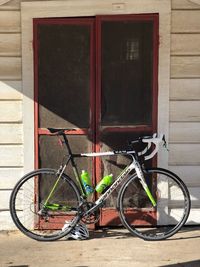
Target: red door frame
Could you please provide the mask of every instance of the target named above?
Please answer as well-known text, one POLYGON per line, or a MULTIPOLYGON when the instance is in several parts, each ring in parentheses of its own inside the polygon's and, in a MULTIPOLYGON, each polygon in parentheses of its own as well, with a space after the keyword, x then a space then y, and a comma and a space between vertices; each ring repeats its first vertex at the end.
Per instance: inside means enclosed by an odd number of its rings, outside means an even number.
MULTIPOLYGON (((49 131, 46 129, 39 128, 39 109, 38 98, 39 94, 38 81, 38 59, 39 55, 38 42, 39 42, 38 37, 38 25, 51 25, 60 24, 85 25, 89 27, 91 32, 90 37, 90 96, 89 94, 90 101, 89 124, 89 128, 79 128, 74 131, 67 131, 66 134, 69 135, 81 135, 90 136, 90 140, 92 141, 92 145, 91 149, 94 150, 95 148, 95 140, 94 136, 95 128, 95 100, 94 102, 95 96, 95 81, 94 68, 93 68, 95 60, 94 55, 95 55, 94 50, 94 19, 80 19, 74 18, 66 19, 60 18, 62 19, 56 19, 48 18, 46 19, 33 19, 33 35, 34 57, 34 116, 34 123, 35 129, 34 133, 35 139, 35 169, 39 168, 39 136, 44 135, 51 135, 49 131)), ((93 160, 92 173, 92 177, 95 177, 95 160, 93 160)), ((35 226, 39 228, 42 227, 42 221, 37 221, 35 226)), ((57 224, 52 223, 52 228, 57 229, 57 224)), ((37 193, 38 184, 36 180, 35 187, 37 193)), ((62 215, 59 219, 63 220, 62 215)), ((36 207, 37 210, 37 204, 36 207)))
MULTIPOLYGON (((89 27, 91 32, 90 39, 90 105, 89 124, 89 128, 80 128, 75 131, 69 131, 65 133, 68 135, 83 135, 90 136, 90 140, 92 141, 92 150, 95 150, 95 139, 94 135, 95 129, 95 115, 94 117, 95 111, 95 79, 94 69, 93 67, 95 63, 94 30, 95 23, 93 18, 44 18, 40 19, 33 19, 33 34, 34 56, 34 111, 35 117, 34 121, 35 131, 35 168, 39 167, 38 157, 39 155, 39 147, 38 143, 40 135, 51 135, 47 129, 39 128, 39 115, 38 92, 38 59, 39 55, 38 46, 38 25, 53 25, 57 24, 76 25, 85 25, 89 27)), ((93 174, 95 174, 95 168, 93 168, 93 174)), ((95 161, 94 164, 95 167, 95 161)))
MULTIPOLYGON (((97 62, 96 64, 98 67, 96 71, 96 152, 100 152, 101 148, 101 144, 100 142, 101 136, 101 132, 139 132, 143 131, 151 133, 157 131, 158 100, 158 60, 159 38, 159 14, 136 14, 132 15, 103 15, 97 16, 96 23, 97 27, 96 36, 97 43, 96 45, 97 49, 97 53, 96 58, 97 62), (142 125, 132 127, 108 127, 101 130, 101 65, 101 50, 102 52, 101 43, 101 26, 102 21, 125 21, 123 20, 135 22, 142 21, 140 22, 146 21, 153 22, 153 64, 152 95, 152 126, 142 125)), ((99 223, 101 226, 110 224, 116 225, 120 223, 117 210, 116 209, 110 208, 103 208, 101 211, 100 221, 99 223)), ((96 178, 97 182, 101 180, 101 159, 96 157, 96 178)), ((151 212, 152 222, 155 222, 156 214, 151 212)), ((154 158, 154 165, 156 161, 154 158)))
MULTIPOLYGON (((153 37, 153 75, 152 88, 153 92, 152 105, 152 126, 141 125, 134 127, 109 127, 103 130, 109 132, 139 132, 143 131, 148 132, 157 132, 158 94, 158 60, 159 38, 159 14, 138 14, 136 15, 107 15, 97 16, 96 19, 92 18, 55 18, 35 19, 33 20, 34 60, 34 91, 35 133, 35 168, 39 167, 38 157, 39 155, 39 148, 38 143, 40 135, 50 135, 49 130, 39 128, 38 124, 39 124, 38 85, 38 57, 39 53, 38 48, 38 25, 43 24, 65 24, 88 25, 91 30, 91 34, 90 43, 91 47, 90 52, 90 125, 89 129, 77 129, 76 132, 67 132, 68 135, 90 135, 92 142, 92 151, 96 152, 100 152, 100 138, 102 130, 100 124, 101 126, 101 21, 122 21, 126 20, 137 21, 152 21, 154 26, 153 37), (96 65, 96 70, 92 67, 96 65)), ((101 216, 100 225, 106 225, 112 220, 114 224, 118 224, 119 222, 118 216, 116 210, 112 208, 102 209, 101 216), (116 217, 116 221, 112 219, 116 217)), ((101 179, 101 158, 93 158, 93 167, 92 172, 93 182, 95 183, 101 179)), ((155 218, 155 215, 151 216, 155 218)))

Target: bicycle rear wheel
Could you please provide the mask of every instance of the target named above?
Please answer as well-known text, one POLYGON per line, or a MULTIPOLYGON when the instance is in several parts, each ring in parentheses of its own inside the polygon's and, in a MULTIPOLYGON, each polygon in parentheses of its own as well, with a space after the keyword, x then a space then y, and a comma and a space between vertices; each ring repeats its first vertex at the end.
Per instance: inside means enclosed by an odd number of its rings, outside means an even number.
POLYGON ((80 202, 80 193, 75 183, 67 176, 63 173, 57 184, 47 203, 47 199, 58 178, 57 171, 52 169, 39 169, 24 176, 16 185, 12 192, 10 199, 10 211, 12 219, 19 230, 31 238, 41 241, 51 241, 59 239, 68 233, 75 226, 79 219, 78 213, 78 209, 80 202), (66 230, 62 230, 63 227, 66 220, 71 222, 71 227, 66 230), (44 188, 44 180, 46 186, 44 188))
POLYGON ((190 209, 190 197, 186 186, 178 176, 167 170, 159 168, 153 168, 145 171, 145 178, 147 183, 152 190, 151 191, 153 196, 156 201, 156 207, 153 207, 151 202, 138 179, 137 175, 130 177, 120 190, 118 198, 118 207, 121 220, 124 226, 132 233, 145 240, 163 240, 175 234, 185 223, 189 215, 190 209))

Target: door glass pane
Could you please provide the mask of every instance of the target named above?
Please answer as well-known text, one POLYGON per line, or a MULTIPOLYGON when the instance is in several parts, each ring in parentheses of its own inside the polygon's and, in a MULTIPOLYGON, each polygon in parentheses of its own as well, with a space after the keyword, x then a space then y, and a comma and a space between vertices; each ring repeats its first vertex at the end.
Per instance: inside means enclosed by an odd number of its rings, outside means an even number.
POLYGON ((102 21, 102 72, 101 85, 102 93, 101 116, 102 124, 106 126, 127 125, 150 125, 152 121, 152 88, 153 46, 153 22, 123 21, 102 21))
POLYGON ((72 127, 85 128, 89 127, 89 107, 90 65, 90 26, 86 25, 78 25, 62 24, 56 25, 52 24, 44 25, 38 25, 38 86, 39 114, 39 128, 56 127, 68 128, 72 127))

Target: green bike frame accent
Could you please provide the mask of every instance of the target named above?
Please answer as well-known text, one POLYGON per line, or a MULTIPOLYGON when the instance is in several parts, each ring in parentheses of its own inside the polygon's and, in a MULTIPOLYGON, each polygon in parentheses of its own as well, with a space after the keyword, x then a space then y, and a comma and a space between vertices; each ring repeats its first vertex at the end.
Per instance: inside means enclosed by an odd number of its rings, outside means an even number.
POLYGON ((58 183, 59 182, 62 175, 66 167, 65 165, 64 167, 60 174, 59 175, 59 176, 54 185, 51 191, 50 192, 50 193, 47 198, 44 204, 44 207, 46 207, 49 201, 49 200, 52 196, 58 183))
POLYGON ((155 200, 150 191, 147 185, 142 187, 144 188, 144 189, 151 202, 154 207, 156 207, 156 205, 157 205, 155 200))

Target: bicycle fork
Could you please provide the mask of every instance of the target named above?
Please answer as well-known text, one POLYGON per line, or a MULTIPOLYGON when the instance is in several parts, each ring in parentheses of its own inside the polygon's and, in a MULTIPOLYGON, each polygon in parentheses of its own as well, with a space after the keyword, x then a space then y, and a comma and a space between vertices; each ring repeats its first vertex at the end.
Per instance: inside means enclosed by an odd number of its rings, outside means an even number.
POLYGON ((143 172, 140 165, 137 161, 134 160, 135 170, 139 179, 140 182, 147 195, 151 202, 154 208, 155 206, 156 208, 156 204, 157 205, 155 200, 145 180, 143 172))

